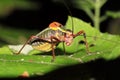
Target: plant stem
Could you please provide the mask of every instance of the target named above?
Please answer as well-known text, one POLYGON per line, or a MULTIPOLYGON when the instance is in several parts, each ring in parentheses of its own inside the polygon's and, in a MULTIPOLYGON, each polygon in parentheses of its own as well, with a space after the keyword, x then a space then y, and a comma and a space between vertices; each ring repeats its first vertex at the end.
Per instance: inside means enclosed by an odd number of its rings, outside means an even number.
POLYGON ((95 0, 95 10, 94 23, 94 27, 100 31, 100 0, 95 0))

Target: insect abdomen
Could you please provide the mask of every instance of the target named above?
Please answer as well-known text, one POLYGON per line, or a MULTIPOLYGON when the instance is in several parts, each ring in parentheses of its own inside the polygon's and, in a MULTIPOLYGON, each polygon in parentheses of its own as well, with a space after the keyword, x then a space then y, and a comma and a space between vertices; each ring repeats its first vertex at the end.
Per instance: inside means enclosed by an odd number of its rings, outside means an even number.
MULTIPOLYGON (((52 46, 51 37, 52 36, 56 37, 56 34, 60 34, 57 36, 62 36, 63 34, 63 33, 59 31, 55 31, 48 28, 46 28, 46 29, 42 31, 35 36, 39 37, 35 39, 35 38, 31 40, 29 44, 31 44, 33 48, 41 51, 47 52, 52 50, 52 46)), ((60 42, 55 39, 53 39, 55 47, 54 48, 56 47, 56 44, 60 44, 58 43, 60 42)))

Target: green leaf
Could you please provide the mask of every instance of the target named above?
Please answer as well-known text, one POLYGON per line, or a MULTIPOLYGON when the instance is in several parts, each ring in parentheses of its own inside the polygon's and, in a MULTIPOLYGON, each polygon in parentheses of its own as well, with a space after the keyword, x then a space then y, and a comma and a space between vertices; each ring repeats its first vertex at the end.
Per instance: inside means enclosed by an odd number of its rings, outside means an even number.
MULTIPOLYGON (((1 64, 0 71, 0 77, 17 77, 24 73, 23 72, 27 71, 28 72, 30 76, 43 75, 56 69, 64 66, 77 64, 80 63, 80 64, 101 58, 103 58, 107 60, 115 59, 115 58, 119 57, 120 51, 120 45, 119 47, 120 41, 120 37, 115 35, 111 35, 106 33, 101 33, 97 30, 93 28, 90 24, 91 23, 87 23, 79 19, 75 18, 73 18, 74 24, 74 34, 82 30, 84 30, 86 33, 88 43, 91 54, 87 54, 86 52, 86 48, 84 44, 80 44, 80 41, 84 39, 82 35, 75 38, 71 46, 65 46, 66 50, 66 55, 64 55, 64 53, 62 43, 60 43, 55 51, 56 55, 56 58, 54 62, 51 62, 52 57, 51 54, 52 54, 51 52, 45 53, 40 52, 40 55, 32 55, 38 53, 39 53, 39 52, 34 50, 29 53, 28 55, 24 55, 22 54, 18 55, 12 54, 12 50, 9 48, 5 46, 1 47, 0 50, 0 66, 1 64)), ((65 26, 66 26, 66 29, 72 29, 72 27, 71 18, 69 17, 67 22, 65 26)))
MULTIPOLYGON (((87 61, 88 56, 94 56, 89 58, 92 60, 92 59, 96 59, 96 57, 99 58, 112 59, 116 59, 114 58, 119 57, 120 49, 119 51, 120 47, 119 45, 120 43, 120 36, 118 35, 111 35, 107 33, 103 33, 105 34, 99 32, 99 31, 93 28, 90 24, 76 18, 73 18, 74 22, 74 33, 76 33, 82 30, 83 30, 86 32, 87 40, 88 43, 90 45, 88 46, 93 45, 95 46, 89 47, 91 54, 91 55, 86 54, 86 49, 85 45, 81 44, 78 43, 82 40, 84 40, 84 37, 82 36, 80 36, 74 39, 73 43, 70 47, 66 46, 65 45, 66 51, 66 52, 74 54, 72 55, 76 57, 77 57, 77 56, 81 58, 81 57, 85 57, 84 58, 83 62, 84 60, 87 61), (87 58, 85 58, 86 55, 87 58)), ((66 28, 71 29, 72 25, 71 27, 71 20, 69 17, 67 24, 66 23, 66 28)), ((62 50, 62 44, 61 44, 59 46, 62 50)))
MULTIPOLYGON (((73 19, 74 21, 73 25, 74 24, 73 28, 74 26, 74 33, 76 33, 82 30, 84 30, 87 36, 87 34, 94 36, 95 36, 96 33, 100 34, 99 33, 96 29, 92 28, 93 27, 89 24, 91 23, 87 23, 83 21, 76 18, 73 19)), ((80 49, 78 48, 79 44, 78 46, 79 41, 84 40, 83 36, 79 36, 75 38, 71 46, 70 44, 70 47, 67 47, 66 45, 66 51, 73 53, 78 49, 74 49, 76 48, 80 49)), ((67 22, 66 27, 68 29, 72 29, 72 25, 71 21, 72 23, 70 16, 67 22)), ((92 39, 91 37, 88 37, 88 38, 89 43, 92 39)), ((62 48, 62 45, 61 46, 62 48)))

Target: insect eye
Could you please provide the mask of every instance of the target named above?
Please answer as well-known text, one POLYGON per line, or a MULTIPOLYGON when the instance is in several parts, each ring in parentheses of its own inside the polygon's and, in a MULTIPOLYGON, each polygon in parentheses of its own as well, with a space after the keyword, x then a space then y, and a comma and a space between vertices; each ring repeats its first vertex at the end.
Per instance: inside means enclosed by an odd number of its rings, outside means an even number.
POLYGON ((59 26, 60 27, 62 27, 61 23, 59 26))

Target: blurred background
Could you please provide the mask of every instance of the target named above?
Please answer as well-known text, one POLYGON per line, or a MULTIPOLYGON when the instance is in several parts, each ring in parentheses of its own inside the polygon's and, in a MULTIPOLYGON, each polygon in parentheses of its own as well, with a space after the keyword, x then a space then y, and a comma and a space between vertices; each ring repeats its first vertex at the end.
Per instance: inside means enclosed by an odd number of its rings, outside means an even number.
MULTIPOLYGON (((88 14, 87 15, 87 10, 92 12, 95 13, 94 10, 93 6, 86 4, 89 0, 1 0, 0 3, 0 46, 2 46, 6 44, 17 44, 24 43, 28 37, 37 33, 47 27, 48 27, 49 23, 54 22, 52 21, 57 21, 63 24, 63 25, 66 23, 68 15, 73 15, 71 16, 77 17, 89 23, 94 26, 94 24, 92 20, 88 14), (86 2, 83 1, 88 1, 86 2), (85 9, 86 7, 86 11, 85 9)), ((101 12, 100 16, 105 15, 103 18, 104 19, 100 24, 100 31, 103 32, 108 32, 112 34, 120 34, 120 8, 118 0, 100 0, 104 2, 103 3, 103 4, 100 10, 101 10, 101 12), (110 11, 108 12, 105 11, 110 11)), ((99 0, 90 0, 93 1, 94 2, 99 0)))

